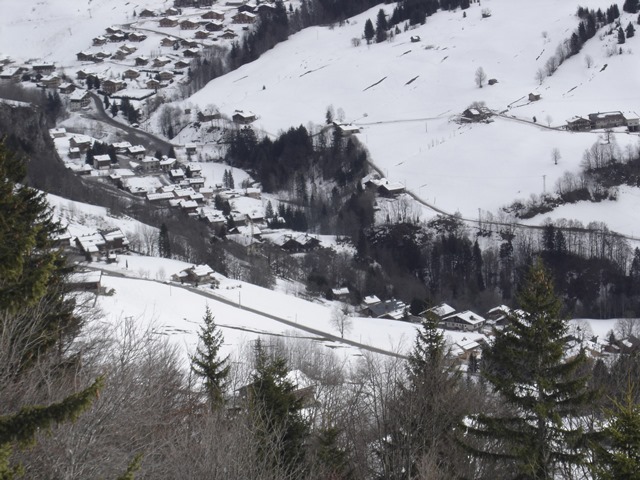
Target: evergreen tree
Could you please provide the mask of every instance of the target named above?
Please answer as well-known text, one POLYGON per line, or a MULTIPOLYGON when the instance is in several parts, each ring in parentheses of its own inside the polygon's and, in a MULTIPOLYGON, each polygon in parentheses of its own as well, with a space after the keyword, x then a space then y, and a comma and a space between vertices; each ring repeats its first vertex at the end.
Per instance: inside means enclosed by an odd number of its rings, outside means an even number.
POLYGON ((103 98, 103 102, 104 104, 105 110, 109 108, 110 106, 110 102, 109 97, 105 94, 103 98))
POLYGON ((111 104, 110 111, 113 117, 116 117, 118 113, 119 109, 117 104, 115 102, 111 104))
POLYGON ((259 452, 275 469, 303 479, 302 471, 305 455, 305 446, 309 433, 309 426, 301 414, 304 400, 295 394, 296 387, 287 379, 288 367, 284 358, 278 354, 268 355, 259 339, 255 346, 255 369, 249 391, 250 407, 260 441, 259 452))
POLYGON ((76 420, 80 414, 88 408, 97 396, 103 385, 103 379, 99 378, 91 386, 80 392, 71 395, 57 403, 46 406, 31 406, 23 407, 16 414, 0 416, 0 480, 11 480, 22 476, 24 471, 22 465, 10 465, 10 457, 15 447, 25 448, 33 444, 38 433, 49 430, 53 425, 76 420))
POLYGON ((518 298, 523 314, 510 314, 510 327, 497 333, 493 345, 483 352, 483 376, 506 403, 508 411, 505 415, 479 413, 468 417, 465 427, 467 435, 464 441, 471 452, 479 458, 490 459, 508 465, 515 479, 551 480, 565 466, 585 463, 585 453, 580 447, 585 439, 583 429, 568 422, 594 397, 586 388, 586 378, 576 373, 587 359, 582 351, 570 360, 564 360, 564 351, 567 344, 567 325, 559 316, 561 305, 553 290, 553 285, 548 272, 539 260, 530 268, 518 298))
POLYGON ((455 369, 449 357, 449 351, 442 331, 438 329, 438 317, 434 314, 429 312, 417 333, 413 349, 409 355, 406 368, 408 380, 406 385, 401 385, 400 399, 392 405, 388 417, 392 419, 385 434, 381 452, 382 469, 384 478, 417 478, 420 461, 426 456, 437 459, 434 464, 438 470, 431 472, 434 478, 453 478, 462 474, 451 461, 453 454, 457 447, 453 433, 463 416, 461 410, 462 401, 455 404, 454 398, 461 394, 459 387, 460 375, 455 369))
POLYGON ((387 39, 387 33, 388 27, 385 13, 383 9, 380 9, 377 15, 376 30, 375 37, 376 35, 376 43, 381 43, 387 39))
POLYGON ((268 219, 268 220, 273 218, 274 216, 274 211, 273 206, 271 202, 271 200, 268 200, 265 210, 265 218, 268 219))
POLYGON ((623 44, 626 42, 625 35, 625 34, 622 28, 618 28, 618 44, 623 44))
POLYGON ((635 28, 634 28, 632 23, 630 21, 628 25, 626 28, 626 36, 627 38, 631 38, 634 36, 635 32, 635 28))
POLYGON ((628 13, 637 13, 639 5, 638 4, 638 0, 625 0, 624 4, 623 5, 623 11, 627 12, 628 13))
POLYGON ((634 394, 632 386, 630 385, 622 401, 614 401, 614 408, 606 411, 606 423, 601 441, 595 446, 595 460, 592 466, 592 471, 596 480, 615 480, 619 479, 632 480, 640 480, 640 405, 634 401, 634 394))
POLYGON ((364 36, 368 44, 370 44, 375 35, 375 30, 373 26, 373 24, 369 18, 365 23, 364 30, 364 36))
MULTIPOLYGON (((0 350, 0 391, 7 386, 7 382, 19 385, 22 375, 37 363, 39 368, 46 363, 45 358, 59 358, 69 339, 78 328, 80 321, 74 314, 74 303, 63 295, 63 278, 69 272, 60 253, 53 245, 53 237, 62 231, 54 220, 44 195, 25 185, 25 163, 0 143, 0 338, 8 348, 0 350)), ((82 411, 88 407, 102 385, 102 380, 98 379, 93 385, 56 403, 46 406, 24 406, 11 413, 0 416, 0 479, 12 479, 21 471, 20 466, 10 466, 10 457, 14 447, 25 447, 33 443, 37 433, 59 423, 75 419, 82 411)), ((48 381, 56 381, 53 374, 48 381)))
POLYGON ((191 358, 191 368, 193 373, 203 381, 203 385, 207 395, 210 406, 212 410, 218 408, 224 404, 224 394, 226 386, 226 380, 229 374, 230 368, 228 364, 228 356, 220 360, 219 355, 220 348, 223 344, 223 338, 222 333, 215 324, 213 315, 207 305, 205 312, 199 334, 199 344, 195 353, 191 358))
POLYGON ((171 258, 171 246, 168 229, 165 223, 163 222, 160 228, 158 239, 158 249, 160 257, 165 258, 171 258))

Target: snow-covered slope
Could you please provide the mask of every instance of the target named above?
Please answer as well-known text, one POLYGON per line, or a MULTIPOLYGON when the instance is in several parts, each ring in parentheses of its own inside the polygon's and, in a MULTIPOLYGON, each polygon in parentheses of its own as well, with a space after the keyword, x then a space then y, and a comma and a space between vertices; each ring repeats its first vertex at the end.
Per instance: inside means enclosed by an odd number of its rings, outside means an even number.
MULTIPOLYGON (((639 111, 636 81, 640 63, 634 51, 640 40, 634 36, 623 46, 623 55, 607 56, 607 51, 616 41, 616 35, 604 36, 605 28, 586 44, 582 52, 568 60, 539 86, 535 73, 578 26, 577 3, 555 0, 516 2, 509 0, 487 0, 468 9, 466 19, 461 11, 436 13, 423 26, 396 35, 394 41, 354 47, 350 40, 361 37, 366 18, 375 19, 378 7, 351 19, 343 27, 318 27, 304 30, 248 65, 213 81, 189 100, 200 105, 215 104, 229 115, 236 109, 251 110, 260 117, 256 125, 273 134, 294 124, 323 123, 328 105, 344 113, 344 120, 355 122, 363 128, 358 137, 368 146, 374 162, 394 181, 405 182, 407 187, 425 200, 449 212, 460 211, 466 216, 476 217, 479 209, 494 211, 515 199, 551 191, 557 179, 566 171, 577 171, 584 150, 597 141, 596 133, 572 133, 544 128, 549 124, 561 127, 569 117, 610 110, 639 111), (492 109, 527 121, 496 117, 494 123, 462 126, 451 121, 474 101, 483 101, 492 109), (498 84, 478 89, 473 80, 478 67, 482 67, 489 78, 497 78, 498 84), (561 152, 561 163, 554 165, 550 152, 557 147, 561 152), (529 92, 542 94, 541 101, 528 103, 529 92), (482 8, 491 8, 491 18, 481 19, 482 8), (594 64, 588 69, 583 58, 589 54, 594 64), (411 43, 411 35, 420 35, 420 42, 411 43)), ((592 220, 607 221, 615 229, 628 233, 629 214, 636 221, 639 209, 620 215, 610 213, 620 207, 612 203, 594 218, 588 205, 571 213, 586 223, 592 220)), ((637 135, 618 135, 619 145, 637 144, 637 135)), ((589 0, 580 4, 594 9, 609 7, 600 0, 589 0)), ((635 16, 623 14, 622 25, 635 21, 635 16)), ((382 6, 389 13, 395 4, 382 6)))

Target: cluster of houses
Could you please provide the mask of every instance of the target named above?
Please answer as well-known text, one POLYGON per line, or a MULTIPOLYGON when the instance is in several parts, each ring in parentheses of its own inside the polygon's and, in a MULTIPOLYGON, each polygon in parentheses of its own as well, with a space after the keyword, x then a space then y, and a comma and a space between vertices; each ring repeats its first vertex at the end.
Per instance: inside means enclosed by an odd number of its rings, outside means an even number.
POLYGON ((62 234, 58 240, 61 247, 70 247, 75 248, 84 256, 87 261, 96 261, 104 259, 111 262, 116 260, 117 255, 128 251, 130 243, 124 232, 118 228, 113 229, 99 230, 91 234, 81 235, 73 238, 68 233, 62 234))
POLYGON ((406 189, 405 185, 399 182, 391 182, 385 178, 381 178, 376 174, 372 174, 367 176, 362 180, 362 184, 365 189, 370 189, 375 190, 378 195, 385 197, 394 197, 403 193, 405 193, 406 189))
POLYGON ((578 116, 573 117, 566 122, 566 129, 572 131, 588 131, 596 129, 607 129, 619 127, 627 127, 629 132, 636 132, 640 131, 640 119, 635 115, 628 114, 626 115, 619 111, 605 112, 591 113, 586 118, 578 116))

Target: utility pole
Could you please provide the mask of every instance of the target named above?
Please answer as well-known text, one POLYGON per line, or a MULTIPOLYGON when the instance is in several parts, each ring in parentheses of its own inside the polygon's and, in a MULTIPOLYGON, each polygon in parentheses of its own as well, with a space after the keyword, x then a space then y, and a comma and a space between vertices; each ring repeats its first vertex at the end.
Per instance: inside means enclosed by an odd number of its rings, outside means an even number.
POLYGON ((542 176, 543 180, 543 194, 546 193, 546 175, 544 175, 542 176))

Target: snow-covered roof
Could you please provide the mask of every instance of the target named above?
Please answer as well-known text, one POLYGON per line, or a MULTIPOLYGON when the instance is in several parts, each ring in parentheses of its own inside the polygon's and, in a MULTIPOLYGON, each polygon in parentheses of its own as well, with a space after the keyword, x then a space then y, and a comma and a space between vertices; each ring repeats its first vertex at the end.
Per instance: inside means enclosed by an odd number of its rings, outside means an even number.
POLYGON ((62 136, 66 135, 66 129, 64 128, 53 128, 49 130, 50 135, 53 136, 61 135, 62 136))
POLYGON ((93 234, 85 235, 77 237, 77 240, 81 247, 85 252, 92 253, 97 253, 99 250, 99 246, 105 245, 105 239, 102 235, 98 233, 93 234))
POLYGON ((181 200, 179 203, 180 207, 184 209, 196 208, 198 207, 198 203, 196 201, 192 200, 181 200))
POLYGON ((80 101, 84 99, 88 94, 87 90, 77 89, 72 92, 69 96, 70 101, 80 101))
POLYGON ((105 155, 94 155, 94 160, 99 162, 108 161, 110 162, 111 161, 111 157, 107 154, 103 154, 105 155))
POLYGON ((341 287, 343 288, 332 289, 332 292, 334 296, 345 296, 349 294, 349 289, 346 287, 341 287))
POLYGON ((168 200, 174 198, 174 196, 172 192, 164 192, 162 193, 148 193, 147 196, 147 200, 151 201, 168 200))
POLYGON ((439 317, 443 317, 452 313, 455 312, 455 309, 449 305, 445 303, 440 304, 429 309, 427 309, 427 311, 432 312, 439 316, 439 317))
POLYGON ((366 306, 373 305, 379 303, 380 303, 380 299, 376 296, 374 295, 370 295, 372 296, 368 296, 364 297, 363 302, 366 306))
POLYGON ((443 321, 456 317, 468 324, 473 325, 484 323, 485 319, 479 315, 468 310, 461 312, 457 313, 444 317, 443 321))
POLYGON ((132 154, 145 153, 146 151, 145 147, 140 145, 135 145, 137 146, 132 146, 128 148, 129 152, 132 154))

